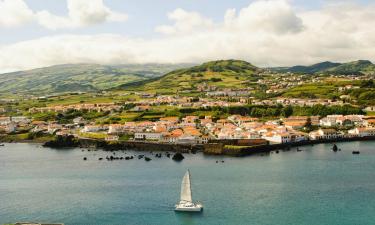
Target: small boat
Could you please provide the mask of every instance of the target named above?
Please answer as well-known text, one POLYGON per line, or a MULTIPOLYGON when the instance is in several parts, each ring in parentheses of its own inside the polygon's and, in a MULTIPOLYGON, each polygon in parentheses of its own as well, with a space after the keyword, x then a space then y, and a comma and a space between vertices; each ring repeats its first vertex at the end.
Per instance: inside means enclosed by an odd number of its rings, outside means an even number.
POLYGON ((360 151, 354 151, 351 153, 356 155, 360 154, 360 151))
POLYGON ((186 212, 201 212, 203 209, 203 205, 200 203, 194 203, 192 200, 192 194, 191 185, 190 174, 189 169, 185 174, 182 181, 181 188, 180 201, 179 203, 175 205, 175 211, 186 212))
POLYGON ((5 146, 5 145, 1 143, 0 146, 1 147, 5 146))

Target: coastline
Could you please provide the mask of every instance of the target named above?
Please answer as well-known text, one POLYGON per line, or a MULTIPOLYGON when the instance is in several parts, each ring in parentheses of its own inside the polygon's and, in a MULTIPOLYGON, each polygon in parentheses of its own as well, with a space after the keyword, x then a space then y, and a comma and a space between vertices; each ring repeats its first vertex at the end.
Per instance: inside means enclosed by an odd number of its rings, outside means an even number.
POLYGON ((102 149, 106 151, 132 150, 143 151, 157 151, 187 153, 191 153, 202 152, 207 155, 223 155, 237 157, 242 157, 252 155, 254 154, 267 153, 278 150, 288 150, 293 147, 299 147, 318 144, 329 143, 333 144, 343 142, 366 141, 375 141, 375 136, 370 136, 366 137, 351 137, 335 139, 310 140, 306 141, 275 144, 265 143, 257 144, 253 141, 251 145, 244 143, 242 139, 234 140, 218 140, 212 141, 206 144, 177 144, 141 141, 109 141, 94 139, 79 139, 71 137, 67 139, 44 141, 39 139, 31 140, 18 140, 6 141, 0 138, 0 142, 5 143, 28 143, 39 144, 45 147, 60 149, 76 147, 79 148, 85 148, 102 149))

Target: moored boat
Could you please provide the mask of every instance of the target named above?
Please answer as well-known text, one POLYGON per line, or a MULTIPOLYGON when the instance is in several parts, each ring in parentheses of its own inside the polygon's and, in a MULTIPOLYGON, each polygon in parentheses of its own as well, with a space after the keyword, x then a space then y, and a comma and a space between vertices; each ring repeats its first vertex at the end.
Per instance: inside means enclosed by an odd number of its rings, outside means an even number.
POLYGON ((185 174, 182 181, 181 188, 180 201, 179 203, 175 205, 175 211, 188 212, 201 212, 203 209, 203 205, 200 203, 194 203, 192 199, 191 180, 190 175, 190 171, 188 170, 185 174))

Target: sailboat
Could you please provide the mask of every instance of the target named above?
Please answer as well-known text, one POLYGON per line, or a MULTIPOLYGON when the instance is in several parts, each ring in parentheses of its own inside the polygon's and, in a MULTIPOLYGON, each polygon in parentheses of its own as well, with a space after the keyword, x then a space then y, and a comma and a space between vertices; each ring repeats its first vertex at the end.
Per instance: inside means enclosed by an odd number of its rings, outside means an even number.
POLYGON ((185 174, 182 180, 181 188, 180 201, 179 203, 175 205, 175 211, 192 212, 198 212, 202 211, 203 207, 204 206, 200 203, 194 203, 192 200, 191 180, 190 179, 190 171, 188 170, 185 174))

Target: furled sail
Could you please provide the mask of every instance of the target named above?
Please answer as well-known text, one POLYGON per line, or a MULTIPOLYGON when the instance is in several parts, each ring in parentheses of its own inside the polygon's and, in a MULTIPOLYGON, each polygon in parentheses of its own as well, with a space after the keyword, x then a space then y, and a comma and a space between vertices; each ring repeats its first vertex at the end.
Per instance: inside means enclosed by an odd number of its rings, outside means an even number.
POLYGON ((190 175, 189 171, 187 171, 184 176, 182 182, 181 189, 181 193, 180 200, 183 201, 188 202, 192 202, 191 184, 190 181, 190 175))

